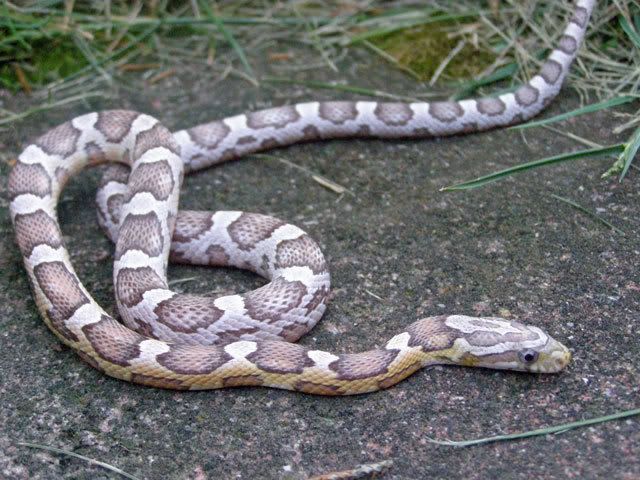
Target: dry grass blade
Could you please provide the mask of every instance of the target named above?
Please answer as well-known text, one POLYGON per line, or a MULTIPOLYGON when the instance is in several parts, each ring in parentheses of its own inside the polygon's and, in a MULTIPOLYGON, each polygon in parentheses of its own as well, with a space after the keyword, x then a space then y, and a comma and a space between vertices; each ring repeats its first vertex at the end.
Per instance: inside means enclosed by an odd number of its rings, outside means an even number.
POLYGON ((296 164, 278 156, 267 154, 254 154, 255 157, 276 160, 288 166, 308 174, 315 182, 328 189, 336 193, 341 195, 345 193, 355 197, 355 194, 347 188, 334 181, 329 179, 306 168, 296 164))
POLYGON ((100 92, 94 92, 65 98, 59 101, 43 104, 23 111, 23 112, 11 114, 0 118, 0 125, 7 124, 23 119, 33 114, 56 108, 92 98, 100 97, 103 98, 108 98, 108 95, 100 92))
POLYGON ((309 478, 309 480, 354 480, 378 477, 393 466, 393 461, 391 460, 384 461, 368 464, 363 464, 351 469, 340 471, 332 472, 315 476, 309 478))
POLYGON ((49 451, 63 455, 74 457, 85 461, 93 465, 96 465, 118 474, 126 478, 133 480, 140 480, 140 479, 118 468, 106 463, 69 451, 56 448, 44 445, 26 442, 18 442, 17 445, 32 448, 49 451))

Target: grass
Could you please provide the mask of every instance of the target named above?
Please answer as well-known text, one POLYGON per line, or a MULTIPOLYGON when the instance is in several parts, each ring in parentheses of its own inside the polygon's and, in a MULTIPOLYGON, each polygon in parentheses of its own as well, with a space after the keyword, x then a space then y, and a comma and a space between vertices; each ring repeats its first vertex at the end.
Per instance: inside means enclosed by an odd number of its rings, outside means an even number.
MULTIPOLYGON (((376 1, 327 9, 314 2, 282 2, 267 6, 251 2, 225 2, 212 9, 207 1, 177 2, 106 2, 39 0, 22 7, 10 2, 0 2, 0 85, 13 91, 33 91, 37 99, 85 93, 89 87, 99 92, 110 86, 138 80, 123 73, 130 64, 158 65, 149 69, 161 71, 176 64, 205 63, 212 68, 212 76, 224 75, 228 68, 255 86, 261 83, 252 65, 252 57, 268 48, 290 50, 293 45, 306 46, 319 52, 319 64, 335 69, 349 49, 367 48, 422 81, 436 83, 452 96, 468 95, 498 80, 511 84, 522 80, 538 68, 541 56, 557 39, 568 8, 564 3, 545 0, 527 3, 505 0, 497 10, 479 10, 475 1, 448 2, 446 6, 416 2, 397 7, 392 3, 376 1)), ((583 94, 605 101, 621 95, 637 95, 640 81, 640 59, 632 52, 637 48, 640 20, 631 0, 611 0, 600 5, 579 64, 572 69, 571 84, 583 94)), ((291 70, 308 67, 292 54, 286 67, 291 70)), ((389 92, 399 97, 406 96, 404 92, 389 92)))

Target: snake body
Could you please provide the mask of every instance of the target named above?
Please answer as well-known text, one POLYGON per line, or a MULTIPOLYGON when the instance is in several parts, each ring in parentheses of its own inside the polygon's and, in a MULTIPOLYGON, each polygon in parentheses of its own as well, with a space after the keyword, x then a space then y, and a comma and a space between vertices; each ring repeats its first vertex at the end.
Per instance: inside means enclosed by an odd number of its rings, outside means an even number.
POLYGON ((557 48, 550 53, 539 74, 513 92, 489 98, 434 103, 314 102, 284 106, 232 117, 172 134, 151 116, 128 111, 106 111, 79 116, 49 131, 24 149, 9 177, 10 210, 19 246, 39 310, 49 328, 89 364, 111 376, 140 384, 173 389, 207 389, 246 385, 275 387, 315 394, 342 395, 370 392, 393 385, 424 366, 435 364, 452 364, 536 372, 558 372, 571 360, 567 348, 536 327, 502 319, 447 315, 419 319, 378 349, 352 354, 335 354, 290 343, 311 329, 323 314, 329 289, 329 275, 324 258, 316 243, 300 229, 275 218, 243 212, 178 212, 178 196, 184 174, 253 152, 300 141, 342 137, 431 137, 473 132, 510 125, 534 117, 557 95, 581 44, 595 0, 578 0, 557 48), (107 162, 119 162, 127 167, 114 167, 107 172, 98 195, 100 221, 116 244, 114 276, 117 305, 125 326, 105 312, 91 297, 71 266, 56 214, 57 201, 66 182, 83 167, 107 162), (252 292, 213 299, 171 292, 166 276, 169 255, 173 261, 247 268, 271 280, 268 284, 252 292))

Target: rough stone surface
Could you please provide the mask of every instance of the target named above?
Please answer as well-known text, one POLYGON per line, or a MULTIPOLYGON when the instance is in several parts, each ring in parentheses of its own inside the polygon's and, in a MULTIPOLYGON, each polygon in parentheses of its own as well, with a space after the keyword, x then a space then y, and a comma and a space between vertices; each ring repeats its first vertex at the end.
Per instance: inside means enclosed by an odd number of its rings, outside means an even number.
MULTIPOLYGON (((336 352, 355 352, 379 345, 418 317, 448 313, 500 315, 539 325, 571 347, 575 361, 560 375, 540 376, 462 368, 439 367, 420 372, 390 390, 359 397, 323 398, 257 387, 193 393, 146 388, 111 379, 90 368, 60 343, 39 318, 14 241, 9 219, 5 180, 0 184, 0 477, 19 479, 86 478, 119 478, 80 460, 18 446, 17 441, 35 442, 65 449, 106 462, 144 479, 300 478, 390 458, 396 462, 386 479, 440 478, 638 478, 640 474, 640 423, 637 417, 545 437, 460 449, 434 445, 428 439, 467 439, 544 427, 638 407, 640 376, 640 299, 638 222, 640 207, 636 169, 621 183, 599 179, 612 159, 591 159, 530 172, 478 190, 443 194, 438 188, 529 160, 581 148, 575 141, 546 129, 502 131, 438 140, 410 141, 336 141, 301 145, 269 152, 346 186, 354 195, 339 196, 314 182, 311 177, 276 160, 249 158, 186 178, 182 206, 194 209, 238 209, 275 215, 307 230, 326 251, 334 282, 333 297, 323 321, 301 343, 336 352), (551 197, 552 193, 570 198, 627 232, 625 237, 551 197)), ((134 108, 156 115, 171 128, 181 128, 239 112, 316 98, 338 99, 347 97, 331 91, 301 91, 299 87, 255 88, 234 77, 215 84, 205 74, 190 72, 149 88, 143 95, 123 96, 92 108, 134 108)), ((67 187, 59 212, 75 267, 94 297, 112 312, 114 303, 110 269, 113 249, 97 227, 91 205, 97 182, 97 172, 83 173, 67 187)), ((175 286, 184 291, 223 294, 255 288, 263 281, 246 272, 182 267, 170 268, 170 279, 192 279, 175 286)), ((40 113, 2 133, 0 174, 4 178, 23 144, 54 126, 89 109, 82 107, 40 113)), ((344 63, 339 77, 355 84, 400 92, 418 87, 364 54, 355 65, 344 63)), ((558 127, 603 144, 618 142, 610 133, 614 118, 606 111, 568 121, 558 127)), ((576 107, 576 99, 564 92, 547 115, 576 107)), ((336 80, 335 74, 312 70, 293 75, 300 79, 336 80)), ((27 99, 13 99, 15 110, 25 109, 27 99)), ((256 69, 269 73, 271 66, 256 63, 256 69)))

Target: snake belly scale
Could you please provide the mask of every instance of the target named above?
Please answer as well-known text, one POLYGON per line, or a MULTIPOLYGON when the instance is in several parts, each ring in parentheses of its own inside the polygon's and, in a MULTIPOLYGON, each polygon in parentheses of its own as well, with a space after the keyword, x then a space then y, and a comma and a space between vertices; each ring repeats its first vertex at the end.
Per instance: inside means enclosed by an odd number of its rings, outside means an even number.
POLYGON ((492 317, 478 318, 461 315, 444 315, 417 320, 377 349, 359 353, 336 354, 291 343, 311 329, 323 314, 329 290, 329 275, 324 258, 316 243, 300 229, 272 217, 244 212, 179 212, 178 197, 184 174, 253 152, 303 141, 343 137, 422 138, 475 132, 520 123, 538 114, 558 93, 583 39, 596 0, 578 0, 557 47, 551 53, 536 76, 510 94, 455 102, 393 103, 350 101, 308 103, 284 106, 223 119, 172 134, 153 117, 131 111, 106 111, 79 116, 49 131, 24 149, 9 177, 10 210, 17 240, 40 313, 51 330, 90 365, 113 377, 141 384, 172 389, 210 389, 244 385, 273 387, 324 395, 345 395, 369 392, 392 386, 426 365, 451 364, 537 372, 557 372, 566 366, 571 357, 566 347, 536 327, 492 317), (66 182, 83 167, 113 162, 102 182, 98 196, 100 222, 116 243, 114 277, 117 304, 124 324, 111 317, 94 301, 73 270, 56 215, 57 201, 66 182), (252 292, 213 299, 171 292, 165 275, 169 258, 179 262, 247 268, 271 280, 268 284, 252 292))

